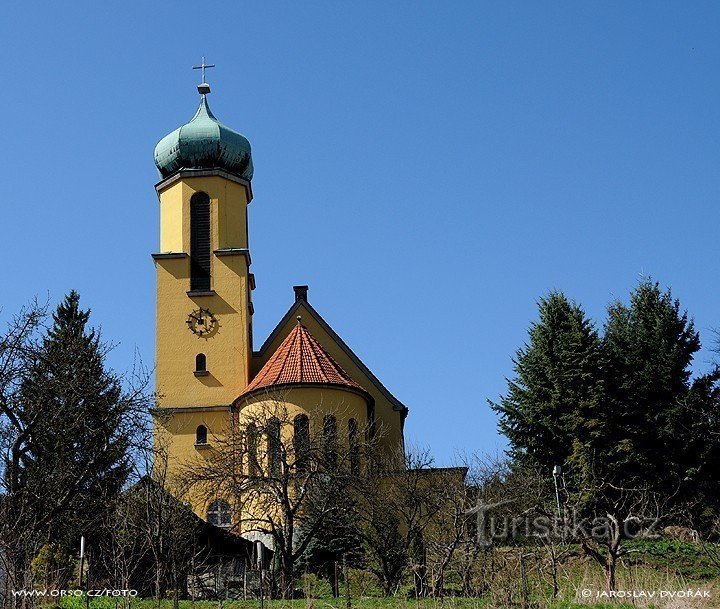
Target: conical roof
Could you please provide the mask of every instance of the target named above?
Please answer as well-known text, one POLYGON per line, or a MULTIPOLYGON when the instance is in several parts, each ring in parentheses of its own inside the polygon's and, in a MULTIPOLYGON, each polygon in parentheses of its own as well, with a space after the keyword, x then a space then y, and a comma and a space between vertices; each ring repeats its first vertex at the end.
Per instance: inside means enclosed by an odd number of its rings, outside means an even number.
POLYGON ((250 143, 244 136, 223 124, 213 115, 207 103, 206 94, 202 94, 200 104, 197 111, 191 120, 163 138, 156 146, 154 153, 155 163, 163 178, 167 177, 181 169, 203 169, 220 168, 250 181, 253 175, 253 168, 250 143))
POLYGON ((240 397, 244 396, 262 389, 268 389, 275 387, 298 385, 325 385, 337 387, 345 387, 362 393, 367 396, 367 391, 350 376, 330 355, 298 319, 298 323, 258 373, 240 397))

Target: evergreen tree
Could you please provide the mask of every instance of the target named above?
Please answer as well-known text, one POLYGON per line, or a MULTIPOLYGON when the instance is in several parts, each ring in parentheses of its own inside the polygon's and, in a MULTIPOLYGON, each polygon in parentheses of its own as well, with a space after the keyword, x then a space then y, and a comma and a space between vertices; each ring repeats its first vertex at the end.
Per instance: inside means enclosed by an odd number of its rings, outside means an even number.
POLYGON ((617 301, 609 307, 602 347, 606 396, 603 422, 592 446, 592 456, 588 455, 588 466, 606 482, 618 487, 637 488, 652 486, 653 490, 680 501, 689 490, 697 496, 698 488, 715 476, 718 436, 718 372, 713 372, 692 381, 692 362, 702 343, 692 321, 668 289, 663 292, 657 283, 646 279, 632 292, 629 307, 617 301))
POLYGON ((97 332, 87 326, 90 312, 80 310, 78 293, 72 291, 57 308, 53 315, 53 322, 25 374, 20 388, 21 408, 19 415, 32 432, 16 485, 24 495, 24 508, 28 514, 43 515, 47 540, 67 546, 82 534, 91 538, 106 510, 120 491, 128 475, 128 441, 124 424, 131 402, 124 397, 119 378, 105 369, 104 360, 106 351, 97 332))
POLYGON ((580 306, 571 302, 560 292, 554 292, 539 302, 539 319, 530 326, 528 344, 517 352, 514 361, 515 378, 508 381, 508 393, 497 403, 491 403, 492 408, 500 414, 500 429, 510 442, 512 455, 518 464, 550 472, 553 466, 566 463, 578 446, 590 441, 598 426, 598 409, 601 402, 602 384, 600 377, 600 341, 596 331, 580 306))

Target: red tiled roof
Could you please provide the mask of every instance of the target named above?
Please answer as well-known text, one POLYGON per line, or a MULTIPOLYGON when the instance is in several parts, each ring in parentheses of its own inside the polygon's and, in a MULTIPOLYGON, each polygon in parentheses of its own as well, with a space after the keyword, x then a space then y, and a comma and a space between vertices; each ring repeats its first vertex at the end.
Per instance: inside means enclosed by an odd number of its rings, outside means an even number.
POLYGON ((303 325, 298 320, 298 323, 250 383, 240 397, 264 388, 279 386, 303 384, 323 384, 348 387, 367 395, 367 391, 352 379, 348 373, 339 365, 303 325))

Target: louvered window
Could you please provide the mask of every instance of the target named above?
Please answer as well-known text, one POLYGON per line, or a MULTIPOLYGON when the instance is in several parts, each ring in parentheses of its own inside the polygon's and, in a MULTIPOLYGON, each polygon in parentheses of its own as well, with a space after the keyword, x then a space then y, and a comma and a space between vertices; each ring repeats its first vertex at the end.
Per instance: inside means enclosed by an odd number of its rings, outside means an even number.
POLYGON ((192 291, 209 291, 211 287, 211 276, 210 272, 211 264, 210 219, 210 200, 208 195, 202 191, 191 196, 190 209, 191 241, 190 245, 191 267, 191 278, 190 287, 192 291))

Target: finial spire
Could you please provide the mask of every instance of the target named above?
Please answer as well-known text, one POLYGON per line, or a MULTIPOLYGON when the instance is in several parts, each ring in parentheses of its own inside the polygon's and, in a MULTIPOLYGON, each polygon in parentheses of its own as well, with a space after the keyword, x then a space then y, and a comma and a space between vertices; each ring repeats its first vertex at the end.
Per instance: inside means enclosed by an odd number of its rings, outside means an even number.
POLYGON ((301 325, 301 323, 302 317, 299 315, 296 317, 297 325, 301 325))
POLYGON ((210 86, 206 81, 205 72, 206 68, 214 68, 216 64, 205 64, 205 56, 202 56, 200 65, 194 66, 193 65, 192 69, 201 69, 201 83, 197 87, 198 91, 201 95, 205 95, 210 93, 210 86))

